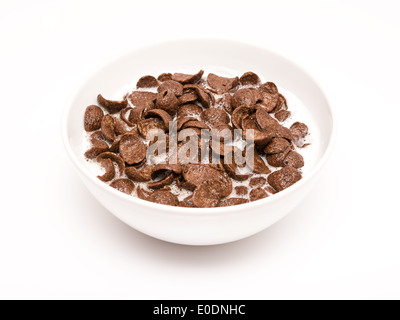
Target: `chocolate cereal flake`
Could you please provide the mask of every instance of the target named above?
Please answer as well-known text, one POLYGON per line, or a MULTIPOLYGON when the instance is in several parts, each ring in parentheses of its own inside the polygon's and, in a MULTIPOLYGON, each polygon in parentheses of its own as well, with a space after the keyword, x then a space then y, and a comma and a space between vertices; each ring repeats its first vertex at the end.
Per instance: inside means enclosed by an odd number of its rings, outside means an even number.
POLYGON ((126 167, 125 172, 126 176, 130 179, 137 182, 147 182, 151 180, 151 175, 153 171, 154 167, 151 165, 147 165, 140 169, 140 170, 134 166, 126 167))
POLYGON ((146 107, 134 107, 130 112, 128 119, 131 123, 135 125, 136 124, 140 121, 143 120, 143 115, 147 109, 146 107))
POLYGON ((176 81, 172 80, 168 80, 164 82, 158 87, 158 91, 159 93, 165 91, 165 90, 169 90, 173 92, 177 97, 181 96, 183 93, 183 85, 180 83, 176 81))
POLYGON ((276 154, 284 152, 289 146, 290 148, 290 142, 287 140, 283 138, 274 138, 266 147, 263 151, 267 154, 276 154))
POLYGON ((272 194, 276 194, 277 192, 275 189, 270 186, 266 186, 268 187, 265 187, 265 189, 268 193, 272 194))
POLYGON ((170 121, 171 123, 173 119, 172 118, 166 111, 159 109, 154 109, 147 111, 144 116, 145 118, 154 117, 160 117, 164 124, 164 128, 167 133, 169 131, 169 127, 170 121))
POLYGON ((153 107, 157 96, 157 94, 152 92, 138 91, 133 91, 128 97, 132 105, 136 107, 149 108, 153 107))
POLYGON ((149 197, 152 193, 149 191, 145 190, 139 186, 138 185, 136 190, 138 198, 144 200, 149 201, 148 199, 149 197))
POLYGON ((199 82, 204 72, 204 70, 200 70, 197 74, 193 75, 186 74, 180 73, 174 73, 172 77, 172 80, 179 82, 182 84, 194 84, 199 82))
POLYGON ((233 140, 234 136, 234 132, 232 127, 228 124, 226 123, 220 122, 216 124, 215 124, 212 129, 212 134, 215 133, 219 134, 219 135, 225 139, 225 141, 229 141, 233 140))
POLYGON ((152 173, 151 175, 152 179, 155 179, 160 173, 164 173, 169 171, 174 173, 178 175, 181 175, 183 169, 181 164, 158 164, 153 167, 152 173))
POLYGON ((119 148, 122 159, 129 165, 141 163, 145 159, 147 150, 147 146, 142 142, 138 136, 134 134, 129 133, 124 135, 121 139, 119 148))
POLYGON ((197 94, 196 94, 193 92, 189 92, 182 95, 178 98, 178 102, 180 106, 181 105, 193 102, 197 100, 198 98, 197 94))
POLYGON ((291 166, 287 166, 279 170, 272 173, 268 176, 268 182, 273 188, 279 192, 289 187, 300 180, 302 177, 301 173, 298 170, 291 166))
POLYGON ((184 86, 184 90, 187 90, 195 92, 198 97, 198 101, 201 103, 204 108, 208 108, 215 103, 215 99, 211 92, 204 88, 199 85, 193 84, 189 84, 184 86))
POLYGON ((236 186, 235 189, 236 194, 239 196, 247 196, 248 192, 248 188, 245 186, 236 186))
POLYGON ((266 191, 264 189, 260 188, 256 188, 256 189, 251 190, 250 195, 250 200, 253 201, 259 200, 264 198, 268 197, 268 195, 266 191))
POLYGON ((262 187, 266 184, 267 180, 266 178, 262 177, 255 177, 251 179, 250 178, 249 185, 251 187, 262 187))
POLYGON ((240 84, 245 85, 258 85, 261 81, 257 74, 256 74, 252 72, 246 72, 241 76, 239 80, 240 84))
POLYGON ((267 161, 269 165, 276 167, 280 167, 284 166, 284 161, 287 155, 291 150, 291 146, 289 146, 283 152, 275 154, 267 155, 267 161))
POLYGON ((202 121, 194 120, 193 120, 185 122, 182 126, 182 129, 191 128, 205 129, 206 130, 210 129, 209 126, 202 121))
POLYGON ((172 173, 171 173, 159 181, 148 182, 147 187, 150 189, 160 189, 171 184, 172 184, 175 179, 175 175, 172 173))
POLYGON ((110 114, 113 114, 118 112, 127 107, 127 100, 125 99, 122 101, 118 101, 108 100, 104 98, 100 93, 97 97, 97 100, 100 105, 101 106, 105 108, 110 114))
POLYGON ((292 141, 293 139, 293 137, 291 131, 287 128, 281 125, 277 124, 275 125, 269 126, 263 130, 263 133, 274 138, 284 138, 288 140, 288 141, 292 141))
POLYGON ((118 136, 113 142, 109 148, 108 151, 115 153, 119 153, 119 144, 121 136, 118 136))
POLYGON ((172 79, 172 74, 170 73, 163 73, 159 75, 157 79, 162 82, 167 81, 172 79))
POLYGON ((256 115, 256 120, 261 130, 264 130, 268 128, 268 127, 272 127, 278 125, 279 125, 277 121, 271 117, 265 108, 257 108, 256 115))
POLYGON ((134 183, 128 179, 116 179, 118 180, 114 180, 110 185, 112 187, 120 191, 129 195, 132 193, 135 187, 134 183))
POLYGON ((214 180, 206 180, 201 183, 195 190, 193 194, 193 202, 196 207, 202 208, 206 208, 215 207, 218 205, 219 201, 222 197, 223 187, 220 181, 214 180))
POLYGON ((100 140, 100 142, 104 142, 104 138, 101 132, 101 130, 100 130, 93 132, 90 136, 90 141, 92 145, 93 143, 93 146, 98 146, 96 145, 100 140))
POLYGON ((96 157, 96 159, 99 163, 100 162, 104 159, 109 159, 116 163, 118 167, 119 171, 119 175, 120 177, 125 170, 125 164, 122 158, 118 155, 114 153, 110 152, 104 152, 100 154, 96 157))
POLYGON ((232 101, 232 96, 228 93, 224 95, 223 106, 226 112, 230 114, 232 114, 233 110, 232 101))
POLYGON ((126 114, 129 110, 130 111, 134 109, 132 107, 128 107, 123 109, 120 111, 120 116, 121 120, 125 122, 128 126, 133 127, 135 126, 135 123, 130 121, 130 119, 129 121, 127 117, 126 119, 126 114))
POLYGON ((188 164, 183 166, 183 177, 186 183, 186 187, 190 188, 192 191, 199 185, 204 181, 208 179, 212 179, 210 178, 215 175, 219 175, 220 173, 216 170, 207 165, 199 164, 188 164))
POLYGON ((127 132, 125 125, 123 122, 116 118, 114 118, 115 124, 115 134, 118 136, 122 135, 127 132))
POLYGON ((283 162, 285 158, 285 154, 284 153, 281 153, 277 154, 267 155, 267 157, 266 158, 269 165, 275 167, 281 167, 283 166, 283 162))
POLYGON ((136 86, 138 88, 149 88, 156 87, 158 86, 158 82, 156 78, 152 76, 148 75, 146 76, 144 76, 139 79, 136 86))
POLYGON ((202 108, 195 104, 188 104, 181 106, 178 110, 178 118, 189 117, 199 115, 203 112, 202 108))
POLYGON ((232 105, 234 109, 236 109, 241 107, 254 108, 257 101, 257 97, 256 93, 252 90, 248 88, 244 88, 246 89, 241 89, 235 92, 232 98, 232 105))
POLYGON ((161 204, 173 206, 177 206, 179 205, 179 201, 176 195, 175 195, 168 191, 162 190, 158 190, 148 196, 146 200, 156 203, 161 204))
POLYGON ((109 148, 109 151, 115 153, 119 153, 119 146, 120 140, 122 136, 123 135, 120 135, 116 137, 113 142, 109 148))
POLYGON ((186 183, 186 186, 193 190, 203 182, 207 180, 216 180, 221 182, 223 186, 223 197, 229 196, 232 191, 233 187, 232 186, 232 182, 228 176, 223 172, 214 168, 209 165, 197 164, 188 164, 183 167, 183 177, 186 183))
POLYGON ((178 107, 179 103, 178 99, 172 90, 168 89, 167 89, 159 93, 158 94, 156 100, 156 107, 163 110, 167 112, 172 116, 176 114, 178 107))
POLYGON ((243 130, 248 130, 250 129, 255 130, 259 130, 259 128, 255 119, 255 114, 251 114, 253 115, 246 116, 246 117, 242 119, 241 126, 243 130))
POLYGON ((242 123, 243 119, 250 115, 251 111, 250 107, 242 106, 240 107, 235 109, 232 114, 232 123, 234 128, 238 129, 242 129, 242 123))
POLYGON ((178 117, 177 120, 177 130, 181 130, 182 128, 187 122, 192 121, 197 121, 197 118, 191 117, 178 117))
POLYGON ((189 207, 194 208, 196 207, 193 202, 193 196, 191 195, 187 197, 186 198, 179 202, 179 206, 182 207, 189 207))
POLYGON ((304 139, 307 136, 308 132, 308 127, 304 123, 296 122, 290 127, 290 130, 293 135, 293 141, 296 146, 301 148, 302 147, 306 146, 308 144, 305 144, 304 139))
POLYGON ((103 137, 109 141, 114 141, 115 137, 115 120, 112 115, 108 114, 106 114, 103 118, 101 122, 101 131, 103 135, 103 137))
POLYGON ((234 159, 232 159, 232 163, 230 164, 224 162, 223 165, 224 168, 230 177, 238 181, 244 181, 248 179, 253 175, 251 174, 238 174, 237 171, 237 165, 238 164, 234 163, 234 159))
POLYGON ((304 166, 304 160, 302 156, 297 152, 295 151, 290 151, 287 155, 283 161, 283 165, 287 166, 291 166, 298 169, 304 166))
POLYGON ((245 130, 243 133, 244 139, 247 139, 255 142, 253 143, 258 146, 264 146, 268 144, 274 137, 273 132, 263 132, 256 130, 245 130))
POLYGON ((84 127, 85 131, 89 132, 94 131, 100 129, 101 126, 101 122, 104 115, 103 110, 99 107, 95 105, 91 105, 86 108, 86 109, 84 117, 84 127))
POLYGON ((286 110, 288 109, 287 104, 286 98, 281 94, 278 94, 278 99, 277 103, 275 107, 272 111, 272 113, 275 113, 281 110, 286 110))
POLYGON ((221 77, 216 75, 212 73, 209 73, 207 80, 208 85, 217 93, 220 94, 228 92, 230 90, 238 85, 239 79, 238 77, 232 78, 221 77))
POLYGON ((286 120, 291 116, 291 112, 286 110, 281 110, 275 113, 275 117, 278 121, 282 122, 286 120))
POLYGON ((246 162, 252 171, 257 174, 269 174, 271 171, 265 163, 264 161, 259 155, 255 149, 255 145, 251 145, 246 148, 246 162), (254 159, 253 164, 250 158, 250 154, 254 154, 254 159))
POLYGON ((97 157, 100 154, 104 152, 108 151, 108 145, 104 141, 99 143, 99 145, 91 148, 86 151, 84 155, 85 157, 89 159, 93 159, 97 157), (100 143, 101 143, 103 144, 100 145, 100 143))
POLYGON ((220 109, 216 108, 211 108, 204 110, 201 115, 201 119, 210 125, 211 127, 217 124, 222 123, 228 124, 230 121, 229 117, 226 112, 220 109))
POLYGON ((278 90, 276 86, 273 82, 268 82, 261 85, 259 90, 262 95, 263 98, 261 103, 260 104, 265 107, 267 111, 271 112, 276 106, 278 101, 279 94, 278 90))
POLYGON ((166 131, 166 128, 164 122, 159 118, 151 118, 143 120, 142 120, 138 123, 137 127, 138 131, 142 137, 146 139, 149 138, 149 133, 153 130, 158 131, 156 130, 160 130, 164 132, 166 131))
POLYGON ((308 127, 304 123, 296 122, 295 123, 294 122, 290 128, 291 133, 292 131, 293 136, 297 139, 306 137, 308 133, 308 127))
POLYGON ((102 176, 98 176, 98 177, 101 181, 106 182, 111 181, 115 176, 115 170, 114 165, 111 159, 104 159, 101 161, 101 165, 105 170, 106 171, 102 176))

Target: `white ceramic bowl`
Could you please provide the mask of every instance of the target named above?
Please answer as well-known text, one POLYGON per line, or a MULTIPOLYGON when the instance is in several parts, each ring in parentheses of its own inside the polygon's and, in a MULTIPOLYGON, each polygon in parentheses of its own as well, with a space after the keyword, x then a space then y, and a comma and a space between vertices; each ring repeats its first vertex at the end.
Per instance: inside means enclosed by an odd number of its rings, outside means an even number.
POLYGON ((275 223, 295 208, 311 189, 332 148, 335 132, 332 113, 327 100, 321 90, 312 78, 299 67, 281 56, 266 49, 247 44, 223 40, 199 39, 192 39, 160 43, 134 50, 104 65, 84 80, 68 102, 62 123, 62 133, 65 147, 83 182, 98 201, 118 218, 135 229, 153 237, 175 243, 191 245, 209 245, 225 243, 245 238, 261 231, 275 223), (97 94, 101 93, 106 97, 117 99, 130 88, 134 88, 135 82, 142 75, 151 74, 156 76, 163 72, 195 72, 201 69, 210 70, 221 75, 234 71, 238 76, 247 71, 254 71, 264 80, 270 80, 294 94, 305 104, 311 113, 319 135, 318 143, 314 144, 317 160, 309 172, 303 176, 302 180, 284 191, 264 199, 239 206, 201 209, 173 207, 152 203, 126 195, 106 185, 87 169, 82 155, 83 127, 83 117, 86 106, 96 103, 97 94))

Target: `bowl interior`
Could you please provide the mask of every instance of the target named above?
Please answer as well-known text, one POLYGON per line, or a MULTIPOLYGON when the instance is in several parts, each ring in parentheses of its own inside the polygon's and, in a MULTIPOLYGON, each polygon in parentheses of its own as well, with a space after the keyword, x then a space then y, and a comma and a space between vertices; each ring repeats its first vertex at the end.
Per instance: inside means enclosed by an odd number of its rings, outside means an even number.
MULTIPOLYGON (((134 89, 136 82, 141 76, 149 74, 156 76, 164 72, 174 72, 195 73, 201 69, 227 76, 239 76, 245 72, 252 71, 258 74, 263 81, 272 81, 276 83, 279 89, 283 88, 298 98, 307 109, 314 127, 312 134, 319 139, 313 139, 313 170, 326 152, 331 141, 333 130, 333 120, 329 105, 324 95, 312 78, 300 68, 288 60, 279 55, 262 48, 246 44, 222 40, 196 39, 194 40, 182 40, 158 44, 135 50, 116 59, 100 68, 84 81, 67 106, 67 110, 64 121, 64 136, 75 164, 82 168, 85 164, 83 153, 85 149, 84 140, 83 117, 86 106, 96 103, 96 98, 99 93, 109 99, 120 99, 124 93, 134 89)), ((86 169, 88 175, 93 174, 86 169)))

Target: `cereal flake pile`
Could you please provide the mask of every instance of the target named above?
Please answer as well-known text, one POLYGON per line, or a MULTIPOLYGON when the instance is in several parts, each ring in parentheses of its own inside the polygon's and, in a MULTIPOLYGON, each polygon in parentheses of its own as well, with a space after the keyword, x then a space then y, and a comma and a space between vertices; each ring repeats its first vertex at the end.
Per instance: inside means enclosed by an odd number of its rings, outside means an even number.
MULTIPOLYGON (((270 81, 262 84, 258 75, 252 72, 246 72, 240 77, 231 78, 221 77, 210 72, 205 79, 203 70, 193 75, 178 73, 164 73, 157 77, 145 76, 139 79, 135 90, 125 95, 121 101, 106 100, 100 93, 97 98, 98 105, 91 105, 86 108, 84 119, 84 128, 87 133, 91 146, 84 154, 88 161, 97 161, 105 172, 99 179, 122 192, 149 201, 166 205, 186 207, 219 207, 237 205, 262 199, 289 187, 301 179, 303 174, 298 170, 304 166, 304 159, 296 150, 306 146, 305 139, 308 134, 308 128, 304 123, 296 122, 289 128, 280 124, 291 116, 284 96, 280 94, 276 85, 270 81), (210 164, 198 159, 198 163, 172 163, 168 161, 169 131, 173 122, 178 133, 190 129, 190 134, 201 137, 205 129, 222 130, 232 132, 230 139, 234 141, 233 129, 243 129, 243 141, 251 135, 252 144, 248 144, 240 151, 245 159, 248 154, 255 155, 249 172, 242 169, 245 165, 224 161, 224 148, 209 148, 210 164), (146 153, 151 145, 157 142, 157 138, 149 140, 149 132, 159 130, 166 134, 166 142, 164 150, 164 163, 150 163, 146 153), (213 155, 218 155, 220 161, 216 164, 210 160, 213 155)), ((187 139, 176 143, 179 151, 188 141, 187 139)), ((225 135, 224 143, 229 140, 225 135)))

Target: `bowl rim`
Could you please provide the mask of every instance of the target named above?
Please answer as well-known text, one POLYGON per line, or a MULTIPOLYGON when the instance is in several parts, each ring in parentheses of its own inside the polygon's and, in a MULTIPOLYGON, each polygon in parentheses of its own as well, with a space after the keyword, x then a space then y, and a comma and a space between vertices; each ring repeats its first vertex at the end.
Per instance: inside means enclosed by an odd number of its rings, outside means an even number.
POLYGON ((87 72, 83 79, 77 82, 75 87, 69 96, 64 107, 61 124, 61 131, 63 143, 69 157, 78 171, 92 182, 105 191, 125 202, 155 210, 159 210, 180 216, 205 217, 212 217, 222 215, 232 215, 277 201, 300 188, 317 175, 326 163, 332 152, 336 142, 337 132, 336 118, 330 102, 327 96, 313 76, 312 76, 299 65, 284 55, 268 48, 252 43, 228 39, 214 38, 194 38, 186 38, 156 42, 134 47, 110 59, 106 59, 98 63, 87 72), (194 208, 169 206, 155 203, 138 198, 124 193, 110 187, 88 171, 83 164, 77 157, 71 147, 68 137, 68 123, 75 98, 87 81, 104 67, 114 63, 137 51, 174 43, 178 43, 192 41, 222 42, 244 46, 268 52, 273 55, 279 56, 283 60, 295 66, 302 72, 312 80, 327 102, 328 111, 331 117, 332 127, 327 147, 322 155, 310 172, 305 175, 301 180, 288 188, 272 196, 255 201, 235 206, 208 208, 194 208))

